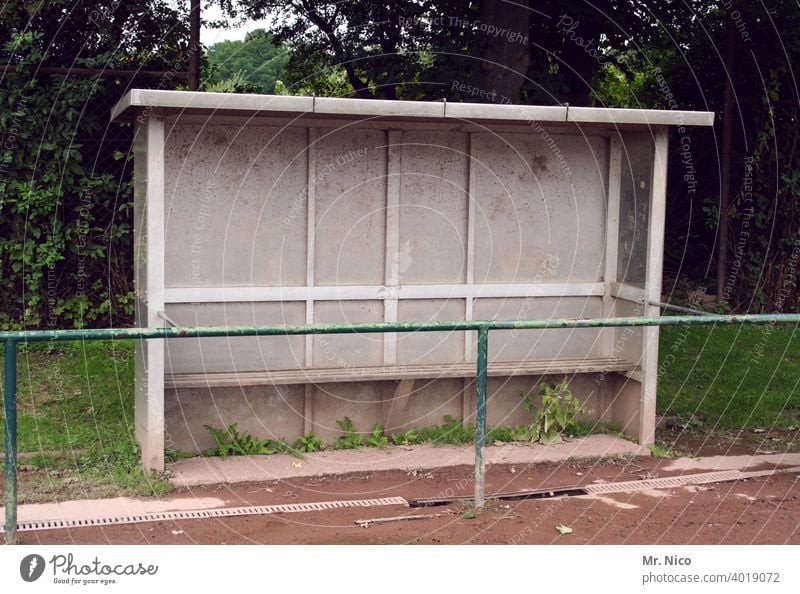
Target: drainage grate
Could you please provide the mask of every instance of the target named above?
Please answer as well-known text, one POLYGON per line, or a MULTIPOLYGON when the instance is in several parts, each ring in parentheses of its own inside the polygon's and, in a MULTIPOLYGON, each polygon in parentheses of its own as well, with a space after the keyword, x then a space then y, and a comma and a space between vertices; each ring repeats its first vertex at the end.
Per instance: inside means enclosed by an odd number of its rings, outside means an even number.
MULTIPOLYGON (((686 486, 748 479, 752 478, 772 476, 777 472, 791 472, 800 470, 800 467, 780 471, 772 470, 745 472, 734 470, 721 471, 652 479, 607 483, 579 485, 532 490, 491 494, 486 494, 486 500, 515 500, 538 499, 598 494, 633 492, 657 489, 665 489, 686 486)), ((442 506, 457 502, 473 501, 473 496, 444 497, 414 499, 408 500, 408 507, 421 507, 442 506)))
MULTIPOLYGON (((398 505, 407 505, 407 501, 401 497, 391 497, 385 498, 287 504, 212 509, 204 510, 163 512, 134 515, 78 520, 57 520, 20 522, 17 526, 17 531, 26 531, 90 527, 162 521, 205 519, 238 516, 305 512, 344 508, 398 505)), ((5 532, 5 526, 0 524, 0 532, 5 532)))
POLYGON ((620 482, 584 485, 583 488, 587 494, 600 494, 641 491, 655 489, 662 489, 693 485, 739 480, 746 478, 751 478, 738 470, 716 472, 686 475, 662 478, 620 482))

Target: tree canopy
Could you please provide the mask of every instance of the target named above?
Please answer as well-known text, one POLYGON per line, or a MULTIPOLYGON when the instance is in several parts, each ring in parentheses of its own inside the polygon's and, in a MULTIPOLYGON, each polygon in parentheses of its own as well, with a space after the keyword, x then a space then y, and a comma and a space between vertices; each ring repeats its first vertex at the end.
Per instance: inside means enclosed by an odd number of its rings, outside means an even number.
MULTIPOLYGON (((223 8, 224 22, 264 18, 270 25, 239 42, 228 41, 203 49, 205 90, 305 94, 372 98, 711 110, 717 113, 715 128, 671 137, 665 293, 687 285, 721 295, 722 307, 743 311, 797 310, 799 304, 796 277, 800 247, 800 134, 797 66, 800 62, 800 11, 795 0, 750 3, 734 0, 538 0, 415 0, 342 2, 337 0, 207 0, 223 8), (729 273, 725 280, 714 274, 719 261, 729 273)), ((100 320, 125 322, 132 313, 130 127, 108 124, 109 109, 129 87, 180 89, 190 50, 186 0, 124 0, 103 4, 79 0, 26 1, 6 4, 0 10, 1 54, 6 67, 0 75, 0 124, 4 146, 0 190, 0 326, 98 324, 100 320), (163 75, 71 75, 77 69, 162 71, 163 75)))
POLYGON ((0 125, 2 158, 0 176, 0 328, 48 326, 125 325, 133 317, 132 240, 132 196, 129 161, 132 141, 131 126, 109 124, 110 109, 129 88, 144 87, 171 89, 180 83, 178 73, 185 69, 189 33, 182 13, 167 0, 143 0, 105 4, 80 0, 5 3, 0 11, 0 60, 10 68, 0 74, 0 125), (163 76, 136 74, 141 70, 162 70, 163 76), (132 71, 122 76, 103 74, 107 70, 132 71), (70 73, 78 69, 87 69, 92 75, 70 73))
POLYGON ((798 82, 794 64, 800 63, 800 11, 794 0, 753 3, 700 0, 600 0, 542 0, 538 2, 494 0, 401 0, 391 3, 368 1, 354 3, 326 0, 220 0, 229 17, 272 18, 274 39, 292 51, 280 92, 399 99, 586 105, 644 108, 713 110, 718 116, 713 131, 693 130, 684 138, 672 137, 668 211, 667 273, 676 284, 690 278, 694 285, 723 296, 723 307, 752 310, 797 308, 798 300, 792 255, 800 239, 798 137, 798 82), (736 271, 726 283, 714 279, 722 240, 728 248, 722 269, 736 271), (728 80, 732 99, 725 114, 725 87, 728 80), (730 123, 727 141, 722 126, 727 115, 730 123))
POLYGON ((207 53, 208 62, 210 67, 206 80, 210 83, 219 83, 239 75, 257 92, 274 93, 276 81, 282 79, 289 57, 288 52, 275 44, 271 35, 262 28, 248 33, 243 41, 236 40, 219 42, 209 47, 207 53))

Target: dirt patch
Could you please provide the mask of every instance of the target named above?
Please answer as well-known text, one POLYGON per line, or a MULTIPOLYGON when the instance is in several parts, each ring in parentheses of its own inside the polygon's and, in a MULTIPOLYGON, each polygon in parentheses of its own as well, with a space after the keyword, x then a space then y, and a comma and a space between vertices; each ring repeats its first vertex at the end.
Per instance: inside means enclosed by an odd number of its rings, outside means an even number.
MULTIPOLYGON (((518 543, 523 544, 800 544, 800 481, 797 474, 780 474, 773 477, 703 486, 592 497, 586 496, 524 501, 492 501, 486 510, 473 519, 470 509, 460 504, 420 510, 397 507, 355 508, 193 521, 147 523, 112 527, 19 533, 22 543, 59 544, 192 544, 404 544, 518 543), (371 518, 448 511, 453 515, 359 527, 354 522, 371 518), (554 527, 563 524, 573 529, 573 533, 561 536, 554 527)), ((174 494, 181 497, 217 497, 231 506, 256 505, 397 496, 408 498, 472 494, 471 467, 461 466, 426 472, 393 471, 186 489, 174 494)), ((665 469, 672 461, 637 458, 597 462, 546 464, 531 466, 495 465, 487 472, 487 491, 493 492, 652 478, 677 474, 665 469)))
POLYGON ((743 430, 723 430, 708 432, 697 430, 686 430, 679 428, 664 429, 657 432, 657 440, 670 450, 676 450, 691 456, 733 455, 750 454, 767 454, 800 451, 800 429, 795 428, 759 428, 743 430))

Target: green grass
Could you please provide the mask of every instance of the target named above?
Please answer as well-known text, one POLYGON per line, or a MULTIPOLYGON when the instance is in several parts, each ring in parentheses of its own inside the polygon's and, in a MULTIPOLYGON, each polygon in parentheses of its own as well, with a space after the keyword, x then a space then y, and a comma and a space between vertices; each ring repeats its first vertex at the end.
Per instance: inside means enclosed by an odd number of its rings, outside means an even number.
MULTIPOLYGON (((414 430, 417 436, 413 443, 431 443, 437 445, 454 445, 474 443, 476 428, 474 424, 461 425, 463 419, 445 416, 443 424, 424 427, 414 430)), ((496 441, 511 442, 516 440, 515 428, 504 426, 487 427, 485 440, 488 445, 496 441)))
POLYGON ((731 326, 713 327, 662 327, 660 343, 660 366, 657 407, 659 413, 688 417, 697 411, 706 414, 705 429, 739 429, 753 427, 785 427, 797 425, 800 418, 800 332, 788 326, 731 326))
POLYGON ((682 457, 691 455, 690 453, 670 448, 661 442, 656 442, 649 447, 652 457, 662 459, 682 457))
POLYGON ((613 454, 609 455, 580 456, 568 458, 569 463, 573 466, 592 466, 607 463, 619 465, 627 465, 633 462, 636 458, 636 454, 613 454))
MULTIPOLYGON (((146 474, 139 465, 139 452, 133 430, 133 394, 134 366, 132 341, 88 341, 20 346, 18 356, 18 450, 36 455, 19 463, 44 470, 45 478, 37 475, 34 482, 40 488, 50 475, 54 484, 59 477, 68 479, 70 495, 83 486, 87 495, 129 495, 160 494, 169 490, 169 482, 146 474)), ((27 473, 21 473, 20 500, 25 501, 38 500, 38 494, 26 489, 27 473)), ((0 437, 4 437, 4 427, 0 424, 0 437)))
POLYGON ((606 421, 588 421, 578 420, 570 433, 573 437, 581 437, 594 434, 615 434, 620 437, 629 441, 637 441, 634 436, 624 433, 618 423, 606 421))

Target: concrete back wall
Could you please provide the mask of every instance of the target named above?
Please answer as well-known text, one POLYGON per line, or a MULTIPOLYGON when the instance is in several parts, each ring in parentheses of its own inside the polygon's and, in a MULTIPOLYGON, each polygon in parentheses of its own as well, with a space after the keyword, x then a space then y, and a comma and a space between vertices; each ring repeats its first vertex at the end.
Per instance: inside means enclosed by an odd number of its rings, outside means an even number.
MULTIPOLYGON (((433 284, 462 283, 466 281, 469 172, 474 174, 475 226, 474 280, 481 283, 584 281, 602 280, 607 164, 607 139, 598 136, 552 135, 575 172, 567 179, 541 137, 525 132, 510 134, 400 131, 398 137, 402 150, 400 180, 400 284, 433 284)), ((166 199, 166 287, 305 286, 308 187, 307 172, 308 129, 295 127, 281 129, 251 122, 246 127, 185 124, 169 126, 165 151, 166 199)), ((321 128, 317 130, 314 188, 316 206, 314 275, 317 285, 383 285, 386 271, 385 233, 387 178, 387 131, 321 128)))
POLYGON ((302 129, 267 127, 238 127, 187 124, 168 128, 164 157, 165 165, 165 287, 289 286, 305 284, 305 211, 301 206, 307 182, 307 163, 303 153, 307 131, 302 129))
MULTIPOLYGON (((166 314, 181 325, 240 325, 572 317, 604 316, 605 255, 610 141, 605 130, 588 133, 556 127, 534 135, 527 123, 498 129, 349 122, 340 123, 253 118, 201 123, 189 118, 171 118, 165 126, 164 185, 166 314), (545 296, 532 296, 542 286, 545 296)), ((390 432, 442 422, 444 414, 469 420, 474 414, 473 380, 434 378, 416 381, 411 392, 402 392, 397 381, 275 386, 243 386, 167 389, 164 396, 168 446, 185 451, 203 450, 213 445, 204 425, 223 427, 235 422, 243 430, 262 437, 295 439, 310 429, 331 442, 338 432, 334 421, 348 415, 363 432, 380 422, 390 432)), ((209 373, 475 362, 475 345, 471 333, 445 332, 183 340, 166 341, 165 373, 209 373)), ((641 358, 641 331, 612 353, 597 329, 492 332, 490 340, 490 361, 573 359, 614 355, 641 358)), ((521 407, 523 393, 537 389, 542 376, 489 379, 488 423, 514 425, 529 422, 532 415, 521 407)), ((594 419, 611 407, 609 389, 593 373, 572 378, 572 390, 589 404, 594 419)), ((619 234, 626 262, 637 261, 644 219, 620 220, 619 234)), ((635 194, 638 171, 628 178, 628 197, 641 210, 644 193, 635 194)))
MULTIPOLYGON (((608 138, 564 133, 550 136, 570 164, 569 178, 544 137, 521 124, 518 132, 374 129, 351 123, 337 127, 263 124, 257 118, 226 125, 173 122, 166 126, 165 169, 166 289, 184 289, 190 298, 208 288, 255 287, 372 287, 379 291, 388 286, 593 282, 603 281, 608 138), (396 193, 396 237, 386 237, 392 192, 396 193), (470 253, 468 235, 475 243, 470 253)), ((440 298, 402 299, 387 312, 385 298, 342 300, 329 298, 282 303, 168 303, 166 312, 180 324, 348 322, 498 318, 595 316, 601 314, 600 300, 590 297, 523 298, 498 296, 468 300, 452 297, 444 290, 440 298)), ((314 337, 308 358, 301 338, 203 341, 203 346, 172 340, 168 345, 168 372, 275 369, 382 364, 386 361, 383 335, 314 337)), ((498 359, 589 355, 596 352, 597 330, 520 334, 513 341, 498 334, 492 354, 498 359)), ((474 356, 461 335, 397 336, 396 362, 448 363, 474 356)))
POLYGON ((475 279, 479 282, 516 282, 593 281, 602 279, 602 267, 605 242, 605 208, 608 161, 607 139, 595 136, 555 135, 551 137, 569 164, 571 175, 567 177, 542 135, 525 130, 514 134, 475 134, 473 158, 476 169, 476 238, 475 279))

